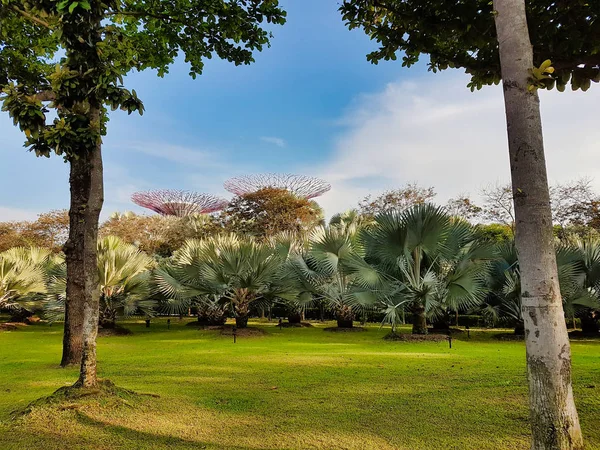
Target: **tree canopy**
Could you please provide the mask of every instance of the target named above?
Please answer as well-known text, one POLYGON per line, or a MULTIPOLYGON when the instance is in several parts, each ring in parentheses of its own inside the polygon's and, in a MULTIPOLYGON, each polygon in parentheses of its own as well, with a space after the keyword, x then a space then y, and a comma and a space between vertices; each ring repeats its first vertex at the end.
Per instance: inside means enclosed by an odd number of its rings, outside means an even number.
POLYGON ((311 229, 322 220, 322 212, 319 206, 313 201, 297 196, 285 189, 267 187, 254 192, 235 197, 224 211, 222 215, 226 229, 233 232, 250 234, 259 237, 270 237, 282 232, 303 232, 311 229))
MULTIPOLYGON (((463 68, 472 77, 469 86, 473 90, 489 84, 497 84, 501 81, 500 62, 492 2, 485 0, 466 0, 458 2, 450 2, 443 0, 344 0, 340 9, 350 28, 363 28, 366 34, 379 43, 379 48, 368 55, 368 60, 374 63, 384 60, 397 60, 399 52, 403 52, 402 65, 409 67, 418 62, 422 54, 429 54, 428 68, 435 72, 449 68, 463 68)), ((584 0, 528 0, 527 5, 527 20, 534 51, 534 65, 539 68, 547 59, 552 61, 553 73, 538 74, 544 86, 563 90, 570 80, 573 89, 588 90, 592 81, 600 82, 600 2, 584 0)))
POLYGON ((63 0, 58 2, 35 0, 27 2, 2 0, 0 8, 0 88, 4 93, 4 107, 27 136, 26 146, 40 155, 48 156, 52 151, 69 157, 94 146, 101 135, 105 134, 106 110, 102 113, 101 120, 88 117, 89 107, 95 103, 130 112, 143 110, 143 106, 135 91, 123 88, 123 76, 132 70, 156 69, 162 77, 180 53, 184 54, 192 77, 202 73, 205 59, 214 55, 238 65, 252 63, 254 50, 260 50, 269 43, 270 32, 262 28, 263 23, 284 24, 286 15, 275 0, 247 0, 232 2, 221 0, 164 1, 150 2, 142 0, 78 1, 63 0), (48 104, 42 101, 51 101, 50 105, 56 108, 57 116, 51 123, 47 123, 48 104))

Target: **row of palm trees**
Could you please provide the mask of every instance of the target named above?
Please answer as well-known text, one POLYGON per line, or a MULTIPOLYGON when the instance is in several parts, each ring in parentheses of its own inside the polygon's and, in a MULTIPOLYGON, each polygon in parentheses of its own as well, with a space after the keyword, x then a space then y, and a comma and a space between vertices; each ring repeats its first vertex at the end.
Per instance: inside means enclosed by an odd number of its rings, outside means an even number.
MULTIPOLYGON (((315 229, 308 237, 284 234, 262 241, 230 233, 200 240, 190 239, 169 259, 158 263, 135 247, 114 237, 107 237, 100 241, 98 267, 101 289, 100 326, 114 328, 117 316, 138 313, 151 315, 156 312, 183 313, 193 307, 207 324, 222 324, 229 313, 234 316, 238 327, 246 327, 251 309, 278 303, 287 306, 291 320, 299 320, 302 310, 318 302, 335 313, 339 327, 350 327, 362 311, 379 311, 394 333, 407 314, 412 315, 413 333, 427 333, 427 321, 445 324, 450 313, 470 311, 486 316, 490 321, 509 321, 518 333, 522 330, 518 258, 513 244, 499 244, 482 239, 470 224, 449 216, 443 208, 430 205, 418 205, 403 212, 384 214, 370 221, 352 212, 334 217, 328 226, 315 229)), ((60 319, 64 311, 65 273, 64 260, 41 249, 13 249, 0 254, 0 308, 42 309, 49 319, 60 319)), ((580 316, 584 328, 597 331, 600 284, 600 242, 590 241, 559 247, 557 251, 562 295, 568 317, 580 316)))

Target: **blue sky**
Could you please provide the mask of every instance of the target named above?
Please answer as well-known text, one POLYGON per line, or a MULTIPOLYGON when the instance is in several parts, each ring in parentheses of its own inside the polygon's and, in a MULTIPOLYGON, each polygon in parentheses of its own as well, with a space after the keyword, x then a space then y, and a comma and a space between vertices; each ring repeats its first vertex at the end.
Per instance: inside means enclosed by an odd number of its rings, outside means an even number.
MULTIPOLYGON (((134 88, 145 103, 146 113, 142 117, 113 113, 104 143, 106 188, 105 217, 114 210, 140 210, 128 201, 132 191, 159 188, 178 188, 223 194, 222 181, 230 175, 270 171, 295 172, 326 177, 335 188, 321 200, 328 214, 353 206, 362 196, 413 181, 435 186, 442 199, 464 192, 476 194, 483 184, 509 179, 501 91, 493 87, 472 95, 465 87, 467 79, 457 71, 436 75, 428 74, 422 65, 408 70, 395 61, 374 66, 366 61, 365 54, 375 46, 360 30, 349 32, 342 22, 335 0, 284 0, 289 23, 274 29, 273 46, 256 55, 255 65, 239 67, 217 60, 208 61, 203 75, 192 81, 183 62, 176 64, 165 78, 158 78, 154 72, 134 73, 126 79, 127 87, 134 88)), ((68 167, 60 158, 40 159, 22 149, 22 138, 6 114, 0 114, 0 220, 34 217, 45 210, 68 207, 68 167)), ((585 95, 547 95, 545 118, 550 125, 549 166, 553 177, 560 180, 600 173, 600 166, 582 164, 578 157, 565 160, 565 146, 587 158, 595 156, 600 142, 594 113, 600 87, 585 95), (576 123, 565 123, 565 109, 579 115, 576 123)))

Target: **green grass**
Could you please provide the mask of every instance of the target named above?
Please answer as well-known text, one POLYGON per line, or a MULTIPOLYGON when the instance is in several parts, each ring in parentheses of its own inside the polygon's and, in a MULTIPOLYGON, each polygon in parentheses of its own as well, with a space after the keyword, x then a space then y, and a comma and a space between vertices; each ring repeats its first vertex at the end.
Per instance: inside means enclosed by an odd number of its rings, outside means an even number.
MULTIPOLYGON (((524 343, 492 340, 490 332, 472 332, 470 341, 464 336, 454 340, 450 350, 447 342, 433 343, 386 342, 380 339, 387 331, 372 327, 361 333, 327 333, 319 327, 281 330, 270 324, 259 325, 267 331, 266 336, 239 338, 237 343, 215 331, 197 331, 174 320, 169 331, 164 320, 147 329, 140 323, 126 325, 134 331, 132 336, 100 338, 98 348, 100 374, 120 387, 160 397, 119 395, 86 398, 33 407, 30 414, 13 420, 11 412, 74 382, 77 370, 58 368, 63 330, 55 326, 39 325, 13 332, 0 332, 0 449, 199 449, 478 449, 528 449, 528 417, 524 343)), ((574 390, 588 449, 600 449, 600 342, 572 342, 574 390)))

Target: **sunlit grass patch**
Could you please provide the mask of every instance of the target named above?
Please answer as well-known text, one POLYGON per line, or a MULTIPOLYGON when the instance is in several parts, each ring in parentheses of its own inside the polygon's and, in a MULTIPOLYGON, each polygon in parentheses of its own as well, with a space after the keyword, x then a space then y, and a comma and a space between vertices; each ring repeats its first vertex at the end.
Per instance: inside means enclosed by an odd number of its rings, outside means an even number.
MULTIPOLYGON (((461 335, 450 350, 447 342, 390 342, 381 340, 388 330, 369 325, 367 333, 325 333, 321 327, 280 329, 273 323, 250 325, 266 329, 266 335, 233 341, 230 336, 221 336, 218 331, 198 330, 174 319, 169 330, 164 320, 154 320, 149 330, 142 324, 125 324, 135 332, 130 336, 102 337, 98 343, 101 376, 129 390, 146 395, 128 399, 95 398, 34 407, 29 415, 10 422, 11 412, 76 380, 77 368, 59 369, 61 329, 42 325, 27 327, 26 331, 0 334, 0 449, 127 449, 186 448, 229 449, 478 449, 528 449, 529 428, 524 343, 492 340, 490 331, 471 332, 471 339, 461 335)), ((575 394, 589 449, 600 448, 600 431, 596 425, 600 412, 600 342, 572 343, 575 394)))

